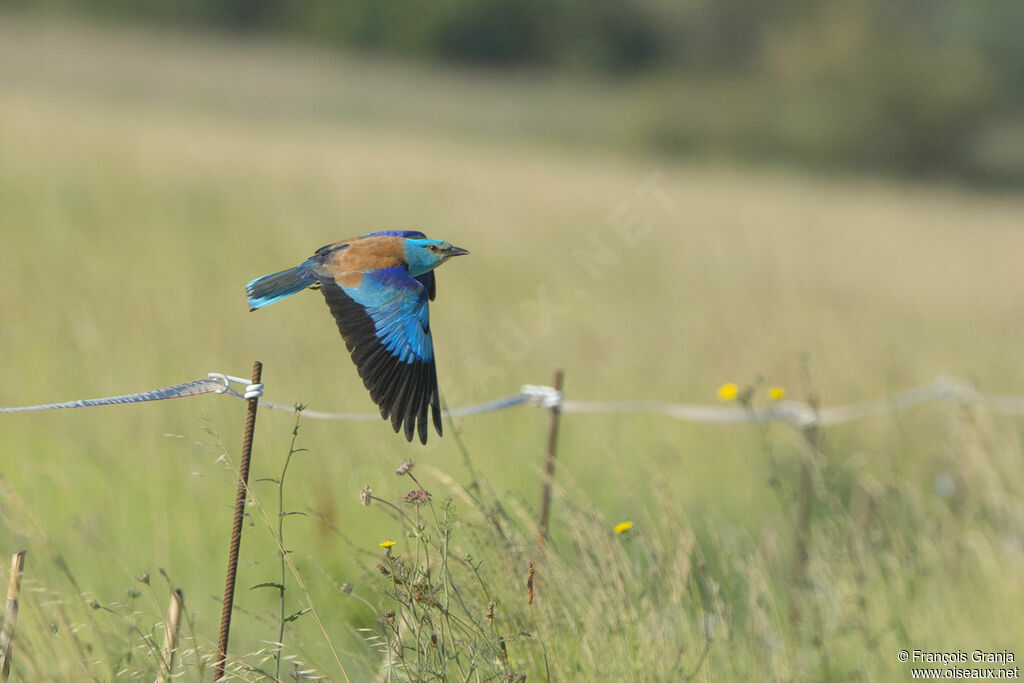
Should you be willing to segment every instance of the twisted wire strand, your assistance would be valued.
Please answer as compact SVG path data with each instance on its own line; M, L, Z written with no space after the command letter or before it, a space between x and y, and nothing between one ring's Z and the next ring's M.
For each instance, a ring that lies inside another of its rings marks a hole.
M653 413L695 423L724 424L783 422L802 428L840 424L868 417L911 408L933 402L972 404L998 414L1024 417L1024 396L979 393L966 383L941 376L929 384L874 399L817 409L804 402L789 400L778 401L762 408L689 404L647 400L597 401L567 400L555 388L541 385L523 385L519 392L490 400L445 411L446 416L461 417L525 406L557 408L566 413ZM221 373L211 373L208 377L139 393L46 404L0 408L0 414L137 403L218 393L241 399L249 399L263 396L263 384ZM312 419L363 421L380 419L378 413L338 413L304 409L303 416ZM294 412L296 405L262 400L261 405L267 409ZM235 384L243 386L241 391L234 389Z

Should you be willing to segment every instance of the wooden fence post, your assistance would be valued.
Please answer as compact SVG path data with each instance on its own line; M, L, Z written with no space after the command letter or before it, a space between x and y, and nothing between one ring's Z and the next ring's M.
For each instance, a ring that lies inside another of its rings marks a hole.
M547 539L551 504L552 489L557 453L557 444L561 411L561 396L564 385L564 371L560 369L556 371L554 382L554 389L559 393L559 400L550 408L551 414L545 472L543 483L538 538L538 548L543 551Z
M803 428L802 433L807 449L807 456L802 460L797 505L798 503L795 534L795 550L791 580L791 589L789 605L789 618L791 627L795 629L798 625L801 617L800 592L805 588L807 580L807 567L809 562L812 528L812 518L814 498L813 481L813 469L819 446L819 426L816 422Z

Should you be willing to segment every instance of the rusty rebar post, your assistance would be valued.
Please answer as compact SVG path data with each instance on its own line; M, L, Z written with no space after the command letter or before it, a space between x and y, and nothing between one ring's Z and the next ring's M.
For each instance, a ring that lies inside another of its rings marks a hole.
M217 661L215 669L215 681L222 679L224 675L236 577L245 505L248 489L248 480L253 439L258 403L258 396L248 399L248 409L238 474L238 484L235 503L232 532L229 551L225 590L223 600ZM256 360L252 373L252 384L260 384L263 364Z
M545 472L543 484L538 536L538 549L543 550L548 534L552 491L557 453L557 444L562 406L560 398L550 409L551 415L547 449L547 454ZM561 397L564 384L564 371L560 369L555 372L554 387Z

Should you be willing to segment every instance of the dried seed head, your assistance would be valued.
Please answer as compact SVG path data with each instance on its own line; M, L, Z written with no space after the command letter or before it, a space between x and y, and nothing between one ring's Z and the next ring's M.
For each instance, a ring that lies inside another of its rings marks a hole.
M436 633L432 632L431 635L431 642L432 646L436 648L437 644L438 638Z
M390 624L394 623L395 614L395 610L389 610L384 613L384 617Z
M534 594L534 565L532 562L528 562L527 589L527 603L532 605Z
M504 638L499 636L499 643L503 661L506 667L508 664L508 655L506 646Z
M340 592L344 595L349 595L353 592L353 587L351 583L345 582L339 588Z
M407 459L394 471L398 475L404 475L410 472L414 468L414 464L411 460Z
M492 600L488 605L486 617L489 622L493 624L494 614L494 603Z
M367 485L362 490L360 494L360 499L361 503L365 506L369 506L371 501L372 493L371 487Z

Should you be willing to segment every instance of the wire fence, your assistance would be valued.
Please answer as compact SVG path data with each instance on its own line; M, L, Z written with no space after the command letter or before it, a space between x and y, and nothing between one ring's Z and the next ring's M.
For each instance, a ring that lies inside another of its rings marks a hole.
M805 402L790 400L774 401L764 407L737 405L701 405L642 400L604 401L568 400L553 387L541 385L523 385L517 393L445 411L445 415L459 417L499 411L522 406L552 408L557 406L565 413L653 413L693 423L724 424L782 422L804 429L814 426L828 426L936 402L973 405L998 414L1024 416L1024 396L981 393L967 382L941 377L928 384L874 399L837 406L817 408ZM14 413L146 402L211 394L220 394L242 399L262 397L264 384L251 384L249 380L221 373L210 373L207 377L153 390L110 397L77 400L58 403L0 408L0 413ZM379 420L378 413L338 413L304 409L303 417L330 420ZM259 404L268 409L295 412L296 405L263 400Z
M876 399L832 407L818 408L808 403L790 400L771 401L766 407L755 406L748 400L725 405L696 405L642 400L610 401L566 400L561 390L563 374L560 370L555 377L556 387L524 384L517 393L444 412L454 417L493 412L524 406L543 407L551 413L548 449L538 529L538 547L542 552L548 535L548 523L555 467L559 419L561 413L654 413L689 422L720 424L781 422L790 424L801 431L812 451L817 451L818 427L839 424L935 402L966 404L1009 415L1024 415L1024 397L978 393L970 384L940 377L929 384ZM248 489L248 475L257 407L294 412L297 405L261 400L265 386L260 382L262 364L256 361L251 380L220 373L211 373L204 378L132 394L37 405L0 408L0 413L16 413L137 403L211 394L220 394L246 400L248 408L233 518L216 665L216 678L222 677L228 654L229 634L234 597L238 557L243 525L242 521ZM814 473L811 458L801 460L800 488L798 498L801 502L796 539L797 552L793 573L793 585L802 585L806 576ZM314 419L341 420L377 420L377 413L329 413L302 408L303 416ZM4 650L4 674L10 662L10 651ZM800 613L791 607L790 619L796 623ZM314 608L313 612L326 638L326 633Z

